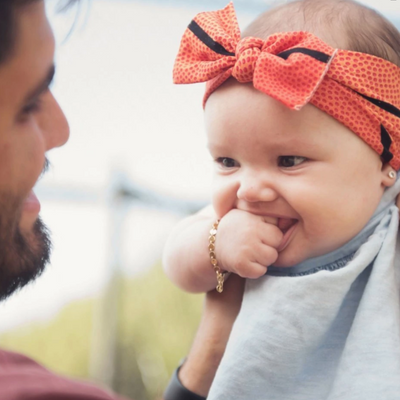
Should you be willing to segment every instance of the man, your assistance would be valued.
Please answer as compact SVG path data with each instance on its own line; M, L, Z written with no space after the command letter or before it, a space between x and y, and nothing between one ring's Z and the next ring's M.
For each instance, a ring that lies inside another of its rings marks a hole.
M0 10L1 15L0 72L0 238L0 298L3 299L41 273L49 258L50 243L44 226L38 217L40 205L32 190L46 163L45 155L48 150L62 145L67 141L69 134L68 124L59 106L49 90L49 85L54 77L54 38L44 12L44 4L40 1L1 1Z
M50 250L50 240L45 226L39 218L40 204L33 191L33 187L47 166L46 153L53 148L65 144L69 135L69 128L65 117L49 88L54 75L54 37L45 13L44 0L1 0L0 5L0 300L4 299L40 275L49 260ZM192 350L180 373L180 379L187 387L200 395L206 395L224 350L227 338L241 303L242 281L234 278L228 282L223 296L216 297L214 292L207 296L204 316ZM0 400L24 400L28 399L43 400L116 400L121 398L103 389L57 376L23 355L0 350ZM189 392L189 396L196 394Z

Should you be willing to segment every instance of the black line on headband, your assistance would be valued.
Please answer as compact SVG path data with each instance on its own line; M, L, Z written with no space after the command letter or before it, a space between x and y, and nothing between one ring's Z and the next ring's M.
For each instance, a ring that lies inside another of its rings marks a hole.
M399 118L400 118L400 110L394 106L389 103L373 98L369 97L358 92L357 91L358 94L370 102L382 109L394 115Z
M286 60L291 54L296 53L301 53L307 55L308 55L319 61L326 63L328 63L331 57L328 55L324 53L318 51L305 48L294 48L282 52L276 55Z
M389 134L386 129L382 124L381 127L381 142L384 148L382 153L381 156L384 162L387 163L391 161L393 157L393 155L390 151L390 147L392 143L392 141Z
M193 19L187 28L201 41L208 47L213 51L216 53L227 56L235 56L235 53L232 53L228 51L220 44L212 39Z

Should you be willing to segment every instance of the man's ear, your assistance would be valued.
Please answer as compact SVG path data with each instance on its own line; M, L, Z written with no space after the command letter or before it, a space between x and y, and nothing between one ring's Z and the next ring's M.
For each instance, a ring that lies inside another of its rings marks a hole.
M387 163L382 165L382 185L386 187L391 187L396 181L397 176L397 172Z

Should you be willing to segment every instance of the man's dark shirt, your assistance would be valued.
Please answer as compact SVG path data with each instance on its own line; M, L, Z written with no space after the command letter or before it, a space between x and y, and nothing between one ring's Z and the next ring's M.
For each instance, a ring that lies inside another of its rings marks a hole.
M23 355L3 350L0 349L0 400L125 400L108 391L86 383L72 380L55 374L51 372L31 359Z

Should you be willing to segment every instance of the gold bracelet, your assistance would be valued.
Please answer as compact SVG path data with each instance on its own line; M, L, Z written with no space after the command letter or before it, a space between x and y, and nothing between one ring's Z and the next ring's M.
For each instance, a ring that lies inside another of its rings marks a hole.
M223 291L223 286L225 278L226 272L223 272L219 266L216 258L215 247L216 236L218 227L220 220L217 220L213 225L211 230L210 231L209 241L209 245L208 247L211 265L212 265L217 277L217 283L216 290L220 293L224 292Z

